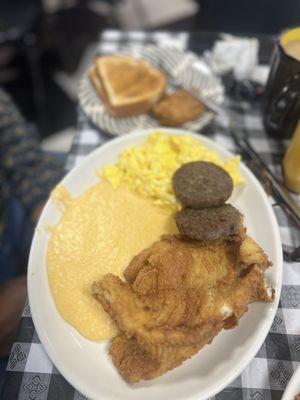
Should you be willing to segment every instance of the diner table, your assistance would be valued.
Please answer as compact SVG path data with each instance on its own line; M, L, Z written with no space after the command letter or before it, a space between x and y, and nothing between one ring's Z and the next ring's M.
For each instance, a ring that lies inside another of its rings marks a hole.
M296 367L300 364L300 263L283 263L283 282L278 310L266 339L257 354L241 374L227 387L213 398L217 400L251 400L279 400ZM12 348L3 385L2 400L77 400L86 398L69 384L55 367L47 355L35 330L30 311L30 307L27 303L23 312L20 328ZM275 174L281 176L281 161L287 144L286 140L270 137L266 134L262 123L260 102L227 97L227 105L236 112L236 129L240 135L244 135ZM191 50L200 55L212 46L218 34L175 32L122 32L114 30L109 30L102 33L97 50L99 54L114 53L123 45L132 45L144 43L160 44L163 42L174 43L184 49ZM66 172L76 165L94 149L112 138L109 135L93 125L79 108L78 110L78 128L66 164ZM300 234L298 230L279 207L275 207L273 198L269 197L278 221L282 241L289 249L300 245ZM238 153L238 149L227 130L215 121L200 131L234 153ZM273 41L271 37L260 37L259 62L268 63Z

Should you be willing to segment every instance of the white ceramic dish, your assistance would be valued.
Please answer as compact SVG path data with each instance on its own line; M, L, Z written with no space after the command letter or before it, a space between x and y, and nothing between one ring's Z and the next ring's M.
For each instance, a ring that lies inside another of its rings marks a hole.
M220 391L234 380L256 354L264 340L272 323L277 307L281 288L282 262L281 244L277 222L266 195L261 186L247 167L241 164L240 170L246 181L245 186L235 189L230 201L242 211L249 234L254 237L267 253L274 264L267 272L267 280L276 290L274 303L258 303L251 305L247 314L242 318L238 327L232 330L224 331L214 339L213 343L207 346L196 355L181 366L152 381L143 382L131 387L123 381L114 367L107 353L108 342L99 343L86 340L64 321L56 309L48 284L47 269L45 258L49 233L42 229L43 226L59 222L60 214L51 200L48 201L39 221L38 225L41 229L35 233L30 254L28 273L29 300L33 319L39 337L53 363L71 384L89 398L95 400L110 399L117 400L136 399L151 400L193 400L206 399ZM70 191L72 195L78 195L88 187L97 182L95 171L108 163L115 161L118 155L124 148L142 141L149 132L149 130L115 139L94 151L65 177L62 182ZM228 158L232 155L216 143L200 135L190 134L209 147L218 151L222 157ZM163 129L168 133L187 133L179 130Z
M285 390L283 395L282 400L294 400L295 396L299 394L300 394L300 365L299 365L292 376Z

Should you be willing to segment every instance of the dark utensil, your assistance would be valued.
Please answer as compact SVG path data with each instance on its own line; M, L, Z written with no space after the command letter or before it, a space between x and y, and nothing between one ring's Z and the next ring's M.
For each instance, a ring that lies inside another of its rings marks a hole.
M290 204L286 203L286 199L275 188L279 186L281 188L282 184L277 180L269 169L270 168L265 168L265 163L258 157L253 158L256 153L252 148L252 152L249 152L249 142L248 146L244 147L244 142L243 145L237 136L233 132L232 134L233 138L239 147L246 156L251 161L247 163L248 166L256 176L259 175L264 185L266 191L268 195L272 195L277 202L272 207L280 206L285 212L287 216L291 218L296 225L300 227L300 223L299 222L300 218L297 212L298 206L288 192L288 199L292 198L292 208ZM294 249L290 250L286 245L282 244L283 256L284 260L288 262L300 262L300 245ZM271 183L276 181L276 187ZM284 189L283 193L285 193L287 189L283 188ZM269 179L272 174L272 181ZM246 144L248 142L245 140Z
M283 256L285 261L290 262L300 262L300 246L299 246L291 251L287 250L285 245L283 245Z
M260 170L260 174L263 180L268 179L269 184L272 188L274 199L284 206L282 207L298 226L300 227L300 208L289 192L280 180L275 176L256 151L255 151L246 138L240 136L235 133L235 129L234 114L229 110L221 106L217 105L211 101L205 98L201 99L201 100L208 108L219 116L220 116L223 121L224 125L228 129L230 134L237 145L241 150Z
M247 140L243 137L241 137L235 133L235 119L233 113L225 108L217 105L211 101L204 98L201 99L206 106L220 117L224 125L228 130L231 136L245 157L248 161L248 166L256 176L258 176L262 182L268 196L272 195L276 201L276 205L280 206L285 212L287 216L291 218L296 225L300 228L300 208L296 202L280 180L276 177ZM283 254L285 261L292 262L300 261L300 246L292 250L287 250L286 246L282 245Z
M289 192L285 187L281 181L275 176L259 155L253 148L247 140L247 139L239 137L235 132L231 131L230 133L238 146L260 167L262 172L267 176L270 183L272 187L274 198L282 205L285 212L287 212L288 216L293 219L297 226L300 227L300 208Z

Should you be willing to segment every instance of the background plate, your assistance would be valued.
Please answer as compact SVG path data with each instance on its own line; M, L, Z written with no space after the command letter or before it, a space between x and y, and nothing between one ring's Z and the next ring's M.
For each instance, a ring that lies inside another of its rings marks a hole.
M264 341L276 312L281 288L282 260L281 243L276 219L263 189L251 172L241 163L240 170L246 182L243 186L235 189L230 201L241 210L245 217L245 224L250 235L255 238L267 253L274 265L267 272L267 280L276 290L274 303L256 303L250 306L249 310L235 329L221 332L210 345L205 346L198 354L179 367L154 380L130 386L123 381L114 367L107 353L109 342L93 342L85 339L64 321L56 309L48 282L46 260L47 245L50 234L42 227L58 223L60 215L52 200L48 201L39 221L39 227L34 236L29 260L28 277L29 300L33 319L38 335L48 354L58 369L71 384L90 399L99 400L105 399L124 400L183 400L206 399L221 390L239 375L246 365L255 355ZM124 148L142 141L150 131L141 132L115 139L97 149L67 175L62 182L70 191L72 195L78 195L87 188L98 181L95 171L116 160L118 155ZM210 148L218 151L224 159L233 155L212 141L200 135L190 134ZM168 133L186 133L186 131L163 129Z
M191 52L185 52L173 47L159 47L153 46L125 47L117 54L125 54L143 58L165 73L168 79L168 92L171 93L176 88L194 89L195 95L198 93L219 105L223 102L224 96L224 89L220 80L213 74L211 70L205 62L195 54ZM86 74L85 73L79 85L79 103L86 115L91 119L94 124L112 135L117 136L131 132L131 131L157 127L161 124L148 114L143 114L135 117L119 118L112 117L107 113L103 103ZM206 111L195 120L185 123L181 128L193 131L197 131L211 121L213 117L213 112Z

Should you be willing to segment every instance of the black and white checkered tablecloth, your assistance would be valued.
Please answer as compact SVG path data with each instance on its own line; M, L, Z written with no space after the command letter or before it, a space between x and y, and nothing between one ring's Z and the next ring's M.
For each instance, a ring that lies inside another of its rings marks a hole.
M215 400L245 400L279 400L293 372L300 362L300 263L285 263L283 273L283 283L280 303L270 331L263 345L255 357L238 378L219 394L215 396ZM28 304L24 310L20 330L13 346L7 368L2 394L2 400L76 400L86 398L76 391L61 375L49 359L35 331L31 317ZM280 162L286 146L282 141L268 138L263 129L259 111L253 104L245 103L234 104L235 111L239 111L238 129L249 138L254 147L268 164L277 174L281 174ZM192 48L193 38L186 33L169 34L165 33L156 33L148 34L141 32L122 34L116 31L107 31L103 34L99 47L100 52L115 52L121 44L148 42L159 44L164 41L175 43L183 48ZM74 141L67 163L68 170L80 162L89 152L111 138L95 129L87 120L83 114L79 112L79 129ZM281 210L275 208L283 243L292 247L300 244L300 233L290 222ZM234 152L238 152L228 134L216 124L205 129L205 133L217 142Z

